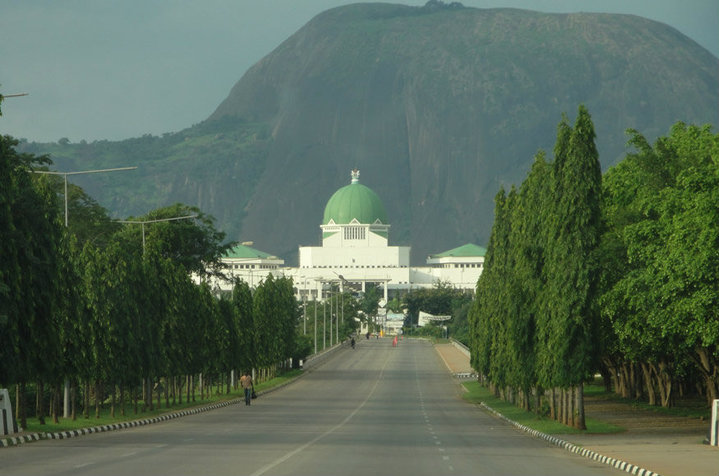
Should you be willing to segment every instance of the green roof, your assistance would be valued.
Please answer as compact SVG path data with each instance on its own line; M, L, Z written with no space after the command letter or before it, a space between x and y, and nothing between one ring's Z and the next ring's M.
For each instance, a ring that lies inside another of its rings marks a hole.
M431 258L454 257L470 257L485 256L487 250L483 247L473 244L469 243L459 247L437 254L429 256Z
M230 249L224 256L228 258L243 259L262 258L269 259L276 259L276 256L260 251L245 245L240 244Z
M387 215L383 203L375 192L369 188L359 183L358 172L352 177L352 183L337 190L332 196L327 203L324 211L323 224L328 224L332 219L337 224L349 224L354 218L361 224L372 224L378 221L383 224L388 224Z

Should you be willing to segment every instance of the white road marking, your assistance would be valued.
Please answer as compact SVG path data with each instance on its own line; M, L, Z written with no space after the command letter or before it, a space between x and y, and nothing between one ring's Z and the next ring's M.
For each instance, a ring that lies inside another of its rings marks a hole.
M343 426L357 414L362 409L372 396L381 380L386 366L389 360L389 355L383 365L379 375L373 387L363 402L358 406L344 419L339 423L306 443L287 453L283 456L268 464L251 474L251 476L261 476L266 472L304 450L321 439L331 434Z

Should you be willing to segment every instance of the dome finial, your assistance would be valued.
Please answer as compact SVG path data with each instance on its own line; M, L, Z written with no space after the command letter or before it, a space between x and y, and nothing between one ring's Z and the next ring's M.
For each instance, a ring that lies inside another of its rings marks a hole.
M356 168L351 171L351 183L354 184L359 182L360 171Z

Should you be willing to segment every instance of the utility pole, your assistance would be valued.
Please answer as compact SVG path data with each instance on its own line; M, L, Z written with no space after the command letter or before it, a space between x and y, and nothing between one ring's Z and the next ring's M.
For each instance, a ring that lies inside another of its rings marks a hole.
M43 171L38 170L33 173L52 175L62 175L64 178L64 215L65 227L67 230L69 217L68 210L68 188L67 175L73 175L88 174L121 171L133 170L137 168L135 165L130 167L126 167L106 169L91 170L71 172ZM69 418L70 408L70 388L69 380L66 379L64 383L63 406L63 418ZM5 96L3 97L13 97L26 95L26 93L22 94Z
M142 236L143 256L145 253L145 224L172 221L186 219L190 219L198 216L194 214L192 215L160 219L146 220L117 220L117 222L125 224L142 224Z

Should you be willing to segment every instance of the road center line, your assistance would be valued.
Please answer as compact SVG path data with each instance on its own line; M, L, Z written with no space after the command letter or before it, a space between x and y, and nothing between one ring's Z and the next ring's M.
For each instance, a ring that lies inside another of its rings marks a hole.
M390 354L387 357L382 367L378 378L365 400L361 403L344 419L339 423L301 446L270 463L250 475L253 476L261 476L266 472L304 450L321 439L331 434L343 426L354 417L357 412L362 409L372 396L383 376L383 373L388 362Z

